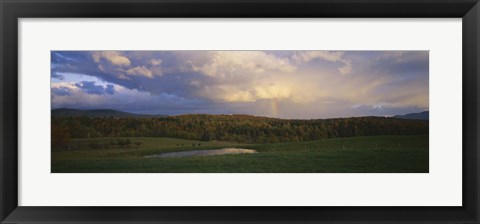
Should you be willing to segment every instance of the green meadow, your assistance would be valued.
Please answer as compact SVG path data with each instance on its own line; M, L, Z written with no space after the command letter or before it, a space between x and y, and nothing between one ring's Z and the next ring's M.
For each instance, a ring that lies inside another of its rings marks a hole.
M366 136L295 142L255 144L238 143L225 141L202 141L173 138L140 137L84 138L74 138L70 140L69 148L52 150L51 173L58 173L204 173L429 173L429 142L428 135L385 135L383 136ZM255 150L259 153L165 158L145 158L149 156L164 153L197 150L210 150L223 148L245 148ZM114 142L127 140L132 143L127 147L115 146Z

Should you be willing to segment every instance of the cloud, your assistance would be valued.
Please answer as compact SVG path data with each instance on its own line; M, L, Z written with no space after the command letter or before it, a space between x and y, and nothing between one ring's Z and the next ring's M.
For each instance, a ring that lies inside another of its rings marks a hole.
M162 76L162 70L161 66L162 60L158 59L144 57L140 54L132 54L131 56L132 60L127 57L128 53L129 52L125 53L113 51L105 51L100 52L93 52L91 53L93 60L97 65L98 69L102 72L111 76L121 79L130 80L130 76L146 77L151 79L155 76ZM99 60L102 58L108 59L105 61Z
M120 86L112 85L111 86L107 85L106 90L115 89L115 94L105 94L101 95L88 93L79 88L74 84L62 83L55 86L65 86L69 89L70 95L55 95L52 91L52 108L66 108L89 109L93 109L106 108L130 112L139 113L164 114L180 114L191 113L195 111L199 113L206 113L204 105L207 105L204 101L192 99L188 99L171 94L152 95L146 92L127 89Z
M161 59L151 59L150 62L151 65L156 66L160 65L162 61Z
M274 72L290 73L296 70L295 66L291 64L287 58L279 58L271 54L260 51L218 51L210 53L211 58L207 63L200 65L193 65L193 70L212 77L223 78L232 78L235 76L248 76L266 74Z
M351 61L347 60L348 59L343 58L345 52L337 51L333 52L329 51L300 51L302 52L298 52L292 57L295 62L300 63L304 63L309 62L315 59L320 59L331 62L339 62L343 63L343 66L338 68L338 70L340 74L345 75L351 73L352 67Z
M52 53L52 54L59 58L63 59L61 60L74 61L74 62L77 61L75 58L65 56L59 53L53 52Z
M338 68L338 69L342 75L346 75L351 73L352 69L352 65L350 61L344 61L345 65L342 67Z
M94 81L81 81L83 82L73 84L76 86L76 87L84 91L85 93L92 94L100 95L109 94L111 95L114 94L114 88L112 84L108 85L105 87L101 85L96 85Z
M59 80L63 80L65 78L63 76L56 73L52 73L51 78L54 78Z
M105 59L106 60L110 63L117 66L128 66L132 63L131 62L128 57L123 56L120 52L116 51L97 51L92 53L92 58L93 58L95 62L100 63L101 59Z
M65 87L52 87L51 90L53 95L64 96L72 95L71 94L70 89Z
M344 52L340 52L320 51L300 51L302 52L297 52L293 57L293 59L297 62L308 62L314 59L319 58L327 61L334 62L335 62L343 60L342 57L344 54Z
M276 84L264 85L263 84L257 85L251 84L250 86L246 85L239 86L237 85L225 85L219 86L217 91L213 94L204 94L207 96L213 97L213 99L228 102L253 102L261 100L278 99L289 99L292 93L291 86L287 85Z
M105 93L112 95L116 92L115 91L114 85L108 84L110 85L107 85L105 89Z
M127 74L131 75L142 76L146 77L151 78L153 77L153 73L147 67L143 66L136 66L138 67L131 68L126 71Z
M393 52L388 52L377 57L371 64L372 67L376 68L381 71L387 73L401 73L405 76L411 76L412 78L416 78L411 75L415 75L428 73L429 69L429 51L391 51Z

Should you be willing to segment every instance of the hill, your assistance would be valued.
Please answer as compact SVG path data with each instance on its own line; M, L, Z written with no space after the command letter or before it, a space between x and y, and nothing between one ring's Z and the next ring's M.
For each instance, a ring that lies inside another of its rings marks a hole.
M413 113L402 115L397 115L393 117L395 118L403 119L420 120L429 120L429 111L422 111L424 112L417 113Z

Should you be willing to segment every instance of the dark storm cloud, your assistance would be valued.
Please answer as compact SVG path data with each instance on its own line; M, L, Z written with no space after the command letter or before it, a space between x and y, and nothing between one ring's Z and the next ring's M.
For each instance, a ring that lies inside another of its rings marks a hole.
M70 89L63 87L53 87L52 89L51 87L52 94L55 95L62 96L66 96L71 95Z
M51 78L54 78L60 80L64 80L64 76L62 75L60 75L56 73L52 73L51 76Z
M107 87L105 87L101 85L96 85L94 81L83 81L79 83L76 83L75 86L79 88L86 93L91 94L101 95L106 94L114 94L114 86L112 85L107 85Z

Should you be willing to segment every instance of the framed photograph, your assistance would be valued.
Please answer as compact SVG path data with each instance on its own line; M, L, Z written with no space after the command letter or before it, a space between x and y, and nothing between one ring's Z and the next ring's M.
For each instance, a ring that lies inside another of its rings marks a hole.
M235 50L116 51L103 50L99 51L51 51L51 173L429 173L429 75L429 51L393 51L255 50Z
M386 0L372 1L181 1L99 1L77 0L51 1L6 1L1 1L1 106L0 121L1 178L0 211L1 223L285 223L479 223L479 168L478 135L480 6L477 0L453 1L434 0L396 1Z

